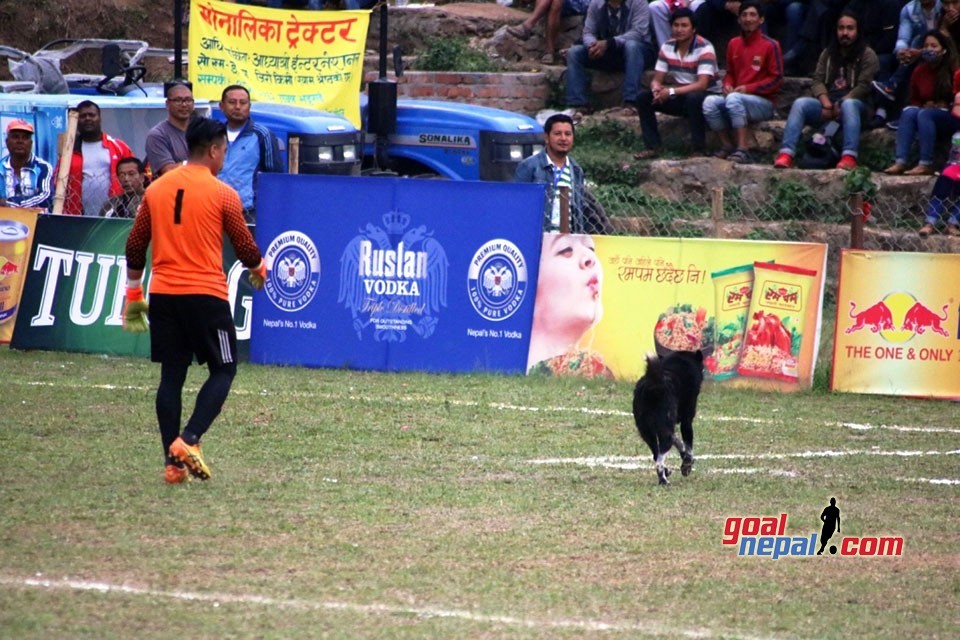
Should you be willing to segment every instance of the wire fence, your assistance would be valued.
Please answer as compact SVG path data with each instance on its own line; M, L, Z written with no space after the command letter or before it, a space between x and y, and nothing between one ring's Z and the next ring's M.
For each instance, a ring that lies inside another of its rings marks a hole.
M601 234L826 242L833 248L846 248L861 243L864 249L940 253L960 251L957 227L948 223L960 219L960 181L934 195L935 185L944 186L945 178L926 176L886 175L882 170L893 163L894 133L886 129L866 131L861 136L859 167L851 171L836 169L774 169L773 162L781 145L783 122L771 121L753 129L753 163L743 164L691 154L685 121L666 116L659 120L664 144L661 158L651 161L636 160L635 154L643 149L638 121L611 111L594 115L577 130L577 143L572 155L584 169L595 212L586 218L598 222L589 230ZM945 145L940 144L934 166L939 169L947 159ZM717 143L708 137L708 147ZM801 144L797 158L805 151Z
M735 184L686 191L671 198L659 184L630 187L622 185L595 185L590 188L592 196L585 200L595 208L587 217L591 233L669 237L726 238L804 242L829 242L832 246L894 251L924 251L940 253L960 251L960 231L956 228L960 214L960 198L939 198L927 194L904 197L903 189L873 193L817 190L800 182L775 179L769 191L762 192Z

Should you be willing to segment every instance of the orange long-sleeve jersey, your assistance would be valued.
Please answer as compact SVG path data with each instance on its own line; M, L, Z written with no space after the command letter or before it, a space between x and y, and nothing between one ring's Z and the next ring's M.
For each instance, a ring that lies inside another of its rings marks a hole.
M241 200L235 190L216 179L207 167L195 164L187 164L163 175L147 188L126 244L127 265L132 269L141 270L145 267L148 246L153 242L150 292L164 294L205 294L228 300L228 288L223 266L223 233L227 234L241 263L252 270L260 264L262 255L244 221Z

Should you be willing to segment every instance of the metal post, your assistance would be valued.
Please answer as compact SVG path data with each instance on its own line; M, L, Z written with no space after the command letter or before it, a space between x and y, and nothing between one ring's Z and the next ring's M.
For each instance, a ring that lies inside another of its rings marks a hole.
M863 249L864 243L863 193L859 192L851 194L848 203L851 215L851 240L850 244L852 249Z
M288 174L299 174L299 156L300 136L291 136L288 140Z
M724 190L720 187L712 189L711 196L711 219L713 223L713 238L722 238L722 229L724 201Z
M570 233L570 187L566 186L562 186L558 188L559 194L559 198L560 220L559 229L561 233Z
M174 54L174 79L181 79L182 67L183 46L182 39L183 5L183 0L174 0L174 43L175 47Z

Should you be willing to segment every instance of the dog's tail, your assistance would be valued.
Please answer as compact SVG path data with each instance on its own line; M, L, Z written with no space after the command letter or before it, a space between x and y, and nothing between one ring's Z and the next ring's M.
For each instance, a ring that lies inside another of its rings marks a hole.
M656 354L648 353L646 357L647 366L645 376L651 383L659 383L663 380L662 361Z

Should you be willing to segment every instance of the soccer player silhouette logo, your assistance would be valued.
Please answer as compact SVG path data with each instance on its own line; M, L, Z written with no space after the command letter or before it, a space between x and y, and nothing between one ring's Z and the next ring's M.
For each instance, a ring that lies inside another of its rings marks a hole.
M833 534L835 530L839 533L840 529L840 511L836 504L836 498L830 498L830 505L825 508L819 517L823 523L821 534L821 544L817 555L822 555L827 543ZM835 548L831 548L831 553L835 553Z

